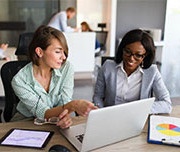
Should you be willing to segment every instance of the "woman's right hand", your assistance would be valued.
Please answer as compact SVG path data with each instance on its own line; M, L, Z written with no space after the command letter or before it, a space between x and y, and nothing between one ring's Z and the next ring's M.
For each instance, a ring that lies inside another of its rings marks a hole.
M95 105L91 102L86 100L76 100L75 106L75 110L79 115L84 116L88 116L88 115L90 111L99 108L97 106L93 106Z

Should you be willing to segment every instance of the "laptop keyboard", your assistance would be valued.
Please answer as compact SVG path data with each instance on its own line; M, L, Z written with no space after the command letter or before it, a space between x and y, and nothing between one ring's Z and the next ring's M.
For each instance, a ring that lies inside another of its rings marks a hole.
M76 138L82 143L84 135L85 134L80 134L82 135L77 135Z

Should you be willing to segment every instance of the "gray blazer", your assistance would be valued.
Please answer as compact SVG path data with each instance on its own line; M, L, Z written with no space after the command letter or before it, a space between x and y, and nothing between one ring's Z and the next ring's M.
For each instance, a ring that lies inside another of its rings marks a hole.
M152 65L147 69L143 69L144 73L142 78L142 82L140 95L140 99L143 99L148 98L152 96L152 91L156 98L154 103L151 109L151 113L170 113L172 109L171 104L170 96L168 91L162 79L161 75L158 70L156 65ZM117 65L114 61L110 60L107 60L104 64L99 71L95 87L95 90L93 98L93 102L100 107L110 106L115 104L116 91L116 87L117 71L118 70Z

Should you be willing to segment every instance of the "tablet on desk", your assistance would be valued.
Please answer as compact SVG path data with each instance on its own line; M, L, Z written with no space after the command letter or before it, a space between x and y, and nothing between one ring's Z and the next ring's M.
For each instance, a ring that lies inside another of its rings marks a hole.
M36 148L40 149L45 147L50 139L54 133L53 131L36 130L26 129L13 128L5 134L5 136L0 139L0 145L5 146L12 146L23 147L32 148Z

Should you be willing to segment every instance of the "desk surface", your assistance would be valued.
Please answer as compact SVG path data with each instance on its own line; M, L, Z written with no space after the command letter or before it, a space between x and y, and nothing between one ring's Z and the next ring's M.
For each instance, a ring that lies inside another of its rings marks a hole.
M162 145L148 144L146 140L147 140L147 123L143 131L139 136L126 140L98 149L94 150L94 152L105 152L103 151L117 152L121 151L122 152L132 152L136 151L141 152L160 152L179 152L179 147L170 146ZM46 130L51 130L55 132L55 133L52 138L49 142L45 149L41 150L35 150L38 151L48 151L48 150L52 145L57 144L61 144L67 146L72 152L76 151L72 145L59 133L58 128L57 126L53 125L48 125L38 126L34 125L32 121L29 121L25 122L1 123L0 126L0 139L4 134L5 136L6 132L12 128L20 128ZM33 149L23 148L0 146L0 151L12 151L17 152L21 151L32 152L36 151ZM171 116L175 116L176 117L180 116L180 106L175 106L172 111ZM86 120L85 119L81 117L75 117L73 120L75 125L76 124L81 123Z

